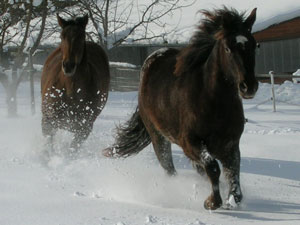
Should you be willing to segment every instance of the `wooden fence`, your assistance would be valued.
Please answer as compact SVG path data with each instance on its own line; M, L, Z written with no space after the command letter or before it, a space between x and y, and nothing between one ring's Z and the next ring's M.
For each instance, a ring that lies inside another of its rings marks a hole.
M110 91L118 91L122 92L133 91L137 91L139 86L140 76L140 67L132 68L121 67L115 66L110 66L110 73L111 77L110 86Z
M282 103L298 106L300 106L300 105L294 104L284 101L276 100L274 85L277 78L278 79L291 80L295 83L296 83L300 82L300 77L299 75L283 74L277 74L272 71L270 71L269 74L260 74L255 76L258 78L269 79L269 80L271 84L271 98L258 104L259 105L263 104L269 101L272 101L273 105L273 112L276 112L276 101L279 102L284 102Z
M273 73L274 81L275 84L280 84L287 80L295 83L300 82L300 77L299 75L295 75L284 73L275 73L271 71L269 72L271 73L267 74L256 74L256 78L261 82L264 82L271 83L271 76L270 74Z
M112 66L110 67L111 73L111 85L110 90L113 91L119 91L123 92L130 91L137 91L139 86L140 76L140 67L132 68L120 67L116 66ZM291 74L287 74L281 73L279 74L273 73L274 81L275 84L280 84L287 80L295 82L295 83L300 82L300 76L296 76ZM256 78L261 82L264 82L271 83L271 79L270 74L256 74Z
M110 67L111 75L111 83L110 90L113 91L119 91L123 92L130 91L137 91L139 86L140 76L140 67L132 68L120 67L116 66L112 66ZM287 74L281 73L279 74L273 73L274 81L275 84L280 84L287 80L295 82L295 83L300 82L300 76L296 76L291 74ZM271 83L271 79L270 74L256 74L256 78L261 82L264 82Z

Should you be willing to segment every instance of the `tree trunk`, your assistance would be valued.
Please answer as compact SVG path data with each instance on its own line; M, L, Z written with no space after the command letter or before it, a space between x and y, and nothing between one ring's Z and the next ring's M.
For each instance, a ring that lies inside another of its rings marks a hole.
M18 71L16 67L15 66L12 70L12 79L11 81L7 83L6 92L6 99L7 103L8 115L10 117L17 117L17 97L16 99L17 94L17 90L18 82L17 83L18 77Z
M28 67L30 82L30 87L31 103L31 111L32 115L34 115L36 111L35 110L35 104L34 87L34 70L33 65L31 52L30 51L28 58Z

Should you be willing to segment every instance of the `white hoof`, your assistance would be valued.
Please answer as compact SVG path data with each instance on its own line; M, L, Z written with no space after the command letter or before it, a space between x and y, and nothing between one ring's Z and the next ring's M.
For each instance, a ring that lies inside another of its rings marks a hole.
M230 209L234 209L238 207L238 204L237 204L233 195L230 195L226 202L226 208Z

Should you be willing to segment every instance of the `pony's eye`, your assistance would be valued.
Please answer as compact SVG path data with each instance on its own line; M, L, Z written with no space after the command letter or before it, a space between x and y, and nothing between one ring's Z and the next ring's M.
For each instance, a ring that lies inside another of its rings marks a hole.
M260 43L257 43L256 46L257 49L261 48L260 47Z

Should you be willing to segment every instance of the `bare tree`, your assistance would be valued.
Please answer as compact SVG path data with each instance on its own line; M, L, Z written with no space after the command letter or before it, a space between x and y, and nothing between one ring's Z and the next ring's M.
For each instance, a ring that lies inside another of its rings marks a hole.
M26 74L29 74L31 86L31 102L33 107L34 102L33 87L33 67L32 58L43 39L47 39L49 37L55 32L57 32L57 26L53 26L51 19L46 19L62 9L76 5L79 2L71 0L43 0L39 1L31 0L2 0L0 3L0 82L4 87L6 92L8 111L9 116L17 116L17 105L16 98L18 86ZM4 60L6 52L7 46L10 48L10 53L13 52L12 57L8 60ZM7 71L9 66L12 71ZM32 107L32 112L34 112L34 108ZM12 47L15 51L11 51ZM6 67L6 71L2 69Z
M17 115L17 90L25 72L23 65L26 55L30 58L39 45L44 31L48 7L47 9L48 0L42 0L41 4L37 7L33 5L33 0L26 1L7 2L3 6L6 10L3 14L2 18L0 18L0 23L5 29L2 30L1 42L0 49L3 56L3 47L9 43L14 46L15 46L16 50L13 61L11 73L6 75L3 71L0 71L0 81L5 89L8 109L8 115L13 117ZM32 26L32 22L35 17L39 20L36 22L40 25L37 28L36 24ZM27 67L32 68L32 61L28 60L31 64L27 63ZM35 34L33 30L38 28L37 36L32 36ZM18 17L20 21L13 21ZM39 8L39 11L35 12L33 11ZM16 11L13 9L19 9Z
M88 13L94 29L87 32L89 39L90 39L99 43L107 49L113 47L117 46L125 42L134 42L155 39L159 39L164 40L165 35L173 30L167 29L170 27L163 19L168 16L172 16L174 12L188 6L192 5L196 0L149 0L142 4L137 1L115 0L78 0L79 8L84 13ZM159 27L160 32L156 32Z
M0 62L4 61L3 60L4 46L6 46L17 34L13 32L12 32L10 28L14 25L16 25L22 18L21 12L22 10L16 2L16 5L14 5L18 7L13 7L14 3L7 0L3 0L5 1L1 1L0 6Z
M104 48L108 49L119 45L123 43L142 41L146 41L154 39L164 40L166 34L172 32L164 19L168 16L172 16L175 11L193 4L196 0L148 0L141 3L137 0L128 1L126 0L80 0L76 1L70 0L42 0L38 6L34 0L2 0L0 3L0 81L5 88L7 94L8 114L15 117L17 113L17 106L16 97L17 89L24 75L24 62L28 59L27 64L27 68L32 71L32 56L43 39L46 39L52 35L57 33L56 21L46 20L50 16L56 12L63 11L69 13L73 11L79 12L83 14L88 12L92 26L87 31L88 38L93 41L101 44ZM13 46L17 49L14 55L12 68L12 72L9 74L1 69L3 62L3 56L7 45Z

